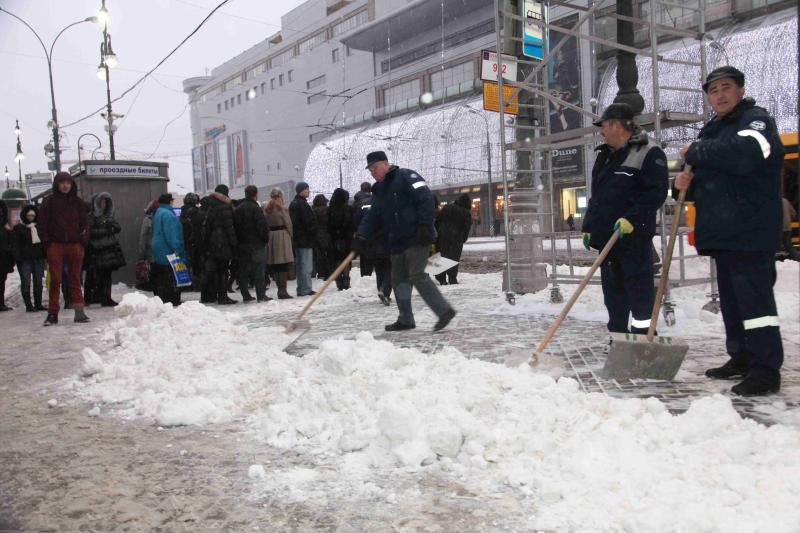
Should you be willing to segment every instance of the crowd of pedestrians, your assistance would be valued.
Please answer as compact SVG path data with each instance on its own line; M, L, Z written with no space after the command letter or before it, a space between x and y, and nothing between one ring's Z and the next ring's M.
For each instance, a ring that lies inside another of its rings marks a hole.
M343 263L351 251L357 252L361 277L375 275L378 300L385 305L392 305L392 292L398 293L399 320L386 329L399 330L415 327L410 307L411 287L415 285L439 317L438 327L443 327L455 313L424 272L427 257L436 250L457 261L471 225L469 196L464 195L440 211L432 194L416 172L387 165L385 156L370 154L379 165L375 186L365 181L353 198L345 188L336 188L329 197L318 193L309 206L310 186L304 182L297 183L293 200L287 206L282 189L273 188L266 202L261 203L257 186L246 186L242 200L231 199L228 186L219 185L206 197L188 193L177 216L172 194L164 193L146 205L139 230L135 265L136 289L151 292L165 303L180 306L182 290L199 290L201 303L222 305L273 300L267 293L273 280L277 299L291 299L287 282L296 278L296 297L314 295L313 279L326 279ZM113 308L112 274L128 264L118 237L125 229L115 217L114 198L104 191L82 200L72 175L61 171L55 176L52 191L40 208L32 204L22 208L18 221L11 221L6 203L0 204L0 312L12 309L5 304L5 281L16 265L20 278L20 289L26 312L48 311L44 325L57 325L61 307L74 309L74 322L89 322L85 307L94 303ZM334 280L339 291L351 289L351 265L347 263ZM457 267L437 277L442 284L457 283ZM179 282L175 272L185 268L191 275L191 287ZM394 207L404 214L400 226L394 221ZM47 308L42 304L45 281L49 286ZM235 283L242 300L230 297ZM390 205L386 201L397 198L408 205Z

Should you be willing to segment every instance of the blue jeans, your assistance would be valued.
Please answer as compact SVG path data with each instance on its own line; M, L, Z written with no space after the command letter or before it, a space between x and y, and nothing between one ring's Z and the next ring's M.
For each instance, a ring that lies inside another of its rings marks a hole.
M18 264L18 271L20 279L20 287L21 293L25 296L29 296L31 287L31 277L34 290L34 296L38 295L38 303L41 304L41 297L43 285L44 271L44 259L35 259L33 260L24 260Z
M313 263L313 248L298 248L295 250L297 295L302 296L309 295L312 290L312 283L311 278Z

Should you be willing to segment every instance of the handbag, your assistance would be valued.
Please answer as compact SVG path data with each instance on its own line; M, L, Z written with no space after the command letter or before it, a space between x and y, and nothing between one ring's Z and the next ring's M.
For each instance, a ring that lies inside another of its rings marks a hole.
M135 266L135 277L137 284L146 284L150 282L150 263L146 260L139 260Z

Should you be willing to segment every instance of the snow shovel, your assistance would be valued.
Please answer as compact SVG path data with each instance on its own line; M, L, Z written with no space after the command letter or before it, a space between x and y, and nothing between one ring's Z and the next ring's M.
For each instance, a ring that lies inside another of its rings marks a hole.
M663 336L654 336L661 304L668 282L670 266L677 234L680 216L687 191L681 190L673 217L670 237L664 259L662 272L651 315L650 324L646 335L627 333L613 333L608 355L603 372L605 376L616 380L641 379L672 380L680 368L689 347L686 342L676 338Z
M582 292L613 247L619 237L618 231L614 231L612 235L571 297L568 301L555 321L550 327L544 337L528 360L528 364L532 366L536 365L543 354L546 347Z
M318 290L292 320L284 324L286 334L290 333L299 328L310 329L310 323L302 318L308 310L309 310L316 300L320 298L329 285L336 279L355 257L356 253L351 251L340 264L333 273L329 276Z

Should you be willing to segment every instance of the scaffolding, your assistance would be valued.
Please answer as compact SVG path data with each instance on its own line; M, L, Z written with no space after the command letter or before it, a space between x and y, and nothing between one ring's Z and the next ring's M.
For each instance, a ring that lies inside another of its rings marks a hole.
M550 117L550 105L573 109L583 117L597 118L595 98L590 103L591 110L567 101L549 91L548 64L569 39L563 38L546 52L540 61L519 59L521 78L514 84L514 90L509 98L503 98L503 77L498 76L500 102L499 111L501 150L501 170L504 183L512 181L516 184L512 194L504 187L504 215L506 231L506 267L504 273L504 291L509 302L514 304L515 294L539 291L550 285L550 300L556 303L563 301L558 283L577 283L581 277L573 274L571 232L556 232L553 168L553 151L583 146L588 147L602 142L596 127L587 126L553 132ZM703 94L698 87L706 75L705 24L706 0L650 0L647 19L639 18L614 12L602 14L646 29L649 36L648 48L639 48L609 40L593 34L594 20L599 10L614 4L608 0L589 1L585 7L565 0L550 0L549 4L561 6L578 15L576 23L569 28L551 24L546 16L539 19L524 16L509 2L495 0L496 45L498 51L508 51L523 46L522 28L527 24L537 26L546 34L555 32L651 59L652 70L652 111L638 116L637 123L660 144L664 141L662 133L672 127L704 122L708 116L707 104L703 98L702 114L665 108L660 98L663 91L683 91ZM662 85L659 80L659 66L663 64L673 64L697 70L697 82L691 87ZM666 57L662 49L666 37L696 40L699 44L699 61ZM659 12L671 8L696 12L697 30L679 28L658 23ZM673 286L712 282L712 305L717 299L712 260L710 276L702 279L687 279L684 270L685 257L682 253L674 259L680 261L680 278L669 283ZM570 274L557 273L557 242L565 239ZM668 211L672 206L669 202L659 211L662 255L666 245ZM506 104L515 98L519 99L520 117L509 126L504 115ZM674 323L674 313L668 290L664 300L664 317L669 324ZM498 72L502 71L502 54L498 54ZM513 140L508 140L507 131L513 134ZM533 116L538 109L540 120Z

